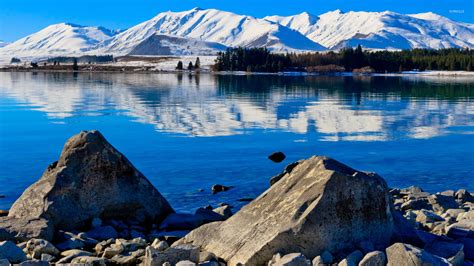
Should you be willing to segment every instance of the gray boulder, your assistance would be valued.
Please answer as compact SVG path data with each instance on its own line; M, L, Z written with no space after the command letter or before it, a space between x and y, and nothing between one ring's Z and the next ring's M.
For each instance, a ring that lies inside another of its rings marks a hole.
M301 253L307 257L312 258L327 250L333 254L344 249L354 249L357 243L369 240L377 246L388 246L393 228L391 198L385 181L377 175L360 172L329 158L316 156L299 163L291 172L283 177L260 196L224 222L215 222L204 225L192 231L177 243L191 243L214 253L231 265L241 264L256 265L267 263L275 253Z
M5 259L9 261L11 263L19 263L23 261L27 260L26 254L22 251L22 249L15 245L13 242L9 241L2 241L4 242L0 242L0 260Z
M338 266L357 266L364 256L364 255L361 251L357 250L348 255L347 257L340 262L339 261Z
M385 253L380 251L374 251L367 253L359 263L358 265L361 266L375 266L386 265L387 261Z
M32 238L52 239L54 235L54 230L51 223L45 219L32 219L32 220L20 218L4 217L0 217L0 241L8 240L17 241L21 242L26 241Z
M323 251L319 256L315 257L312 261L312 266L325 265L327 265L332 264L333 260L333 258L332 254L327 251Z
M462 243L458 243L447 241L440 240L436 240L429 243L424 247L425 251L437 256L445 258L451 263L456 266L458 265L462 265L464 261L464 246Z
M199 258L200 252L199 248L191 245L179 245L169 248L164 251L159 251L150 246L146 248L144 260L144 266L160 266L167 261L173 265L180 261L187 260L197 263L199 262Z
M47 254L51 255L56 256L60 254L60 252L53 244L46 240L42 239L30 239L26 244L26 249L32 258L39 259L41 259L41 255L43 254Z
M119 152L97 131L83 131L67 140L59 160L49 166L38 181L29 187L13 205L7 217L30 221L42 218L50 222L54 229L72 229L90 224L93 219L98 217L108 219L116 218L125 220L132 217L140 222L149 221L160 221L173 211L169 204L149 181ZM4 227L0 221L0 229Z
M269 261L268 266L311 266L312 264L310 260L306 258L303 254L299 253L289 253L291 254L287 254L282 257L278 254L278 255L273 257L271 261Z
M430 265L434 266L443 265L449 265L448 261L444 259L431 254L423 250L408 244L400 243L396 243L386 249L387 261L388 261L387 266L413 266Z

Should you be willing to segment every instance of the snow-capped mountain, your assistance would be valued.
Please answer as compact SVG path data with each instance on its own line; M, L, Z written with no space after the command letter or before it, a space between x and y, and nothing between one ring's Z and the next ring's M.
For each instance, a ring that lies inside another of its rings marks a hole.
M0 55L7 55L22 56L26 57L33 56L39 57L43 56L66 55L76 55L94 47L104 40L108 39L115 34L115 32L102 27L89 27L66 23L60 23L51 25L35 33L7 45L0 49Z
M9 44L10 43L0 40L0 48L5 46Z
M143 41L133 48L129 55L215 55L217 52L225 50L227 47L221 44L214 42L208 42L197 39L187 38L169 35L158 34L154 34Z
M332 49L336 49L348 46L355 46L360 44L366 48L381 49L439 48L466 47L474 48L474 25L465 23L459 23L433 13L406 15L388 11L382 12L344 12L336 10L321 15L317 17L305 12L297 15L285 17L279 16L269 16L264 19L278 23L300 32L310 39Z
M156 33L198 39L210 42L216 42L228 46L257 47L266 47L274 51L292 51L305 50L312 51L325 49L324 47L310 40L297 31L292 30L277 23L244 15L239 15L229 12L212 9L203 10L203 9L196 8L191 10L182 12L164 12L117 35L101 44L99 51L109 53L127 54L136 46L150 36Z
M319 51L360 45L369 49L392 49L468 47L474 49L474 24L457 22L433 13L411 14L407 15L388 11L382 12L344 12L337 10L317 16L305 12L292 16L271 16L260 18L212 9L206 10L196 8L187 11L177 12L168 11L160 13L153 18L121 32L116 32L100 27L88 27L65 23L51 25L38 32L2 47L0 42L0 58L23 57L37 58L64 55L103 54L125 55L130 53L147 55L168 54L184 55L193 54L211 54L226 47L266 47L272 51L281 52Z

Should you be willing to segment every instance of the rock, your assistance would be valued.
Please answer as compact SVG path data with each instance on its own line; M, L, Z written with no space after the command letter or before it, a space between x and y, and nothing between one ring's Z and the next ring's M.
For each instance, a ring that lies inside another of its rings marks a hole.
M188 260L183 260L185 261L178 261L180 262L176 263L176 266L196 266L197 264L193 262Z
M387 261L385 253L380 251L374 251L367 253L359 263L358 265L361 266L373 266L386 265Z
M458 208L458 205L453 197L435 194L428 197L428 201L432 206L433 210L438 213L442 213L446 211L448 209L453 209Z
M95 257L91 256L82 256L74 258L71 262L73 264L79 264L96 265L107 265L108 260L104 258Z
M54 233L54 229L51 223L45 219L36 219L30 220L21 218L5 217L0 217L0 241L7 240L19 241L20 242L26 241L32 238L38 238L45 239L49 240L53 238Z
M119 239L117 239L115 243L116 245L120 245L124 247L124 250L128 252L132 252L142 248L145 248L147 245L147 243L145 239L141 238L135 238L131 240Z
M26 249L31 256L33 258L37 259L41 259L41 255L43 254L47 254L51 255L56 256L60 254L60 251L52 244L48 241L43 239L30 239L26 244Z
M333 258L332 254L327 251L323 251L321 254L313 259L312 264L314 266L321 265L325 265L332 264L333 262Z
M167 250L163 251L159 251L151 247L147 247L146 249L144 261L145 266L161 266L163 263L168 262L173 265L183 260L187 260L198 263L199 259L199 248L191 245L178 245L167 249Z
M95 253L101 254L105 249L105 248L109 246L113 243L114 243L114 239L110 239L102 241L95 246L94 249L97 252Z
M116 264L121 265L136 265L137 259L136 257L132 256L127 256L118 254L114 256L110 259L110 260Z
M279 258L275 258L275 261L271 260L268 264L268 266L310 266L312 265L310 260L306 258L303 254L299 253L291 253Z
M447 236L455 239L468 237L469 238L474 238L474 220L470 221L463 221L451 224L446 228L447 232Z
M415 194L419 193L424 192L422 189L422 188L415 186L411 186L407 188L401 189L399 193L405 195Z
M69 250L61 253L61 257L62 256L64 257L57 261L57 264L68 263L70 263L74 258L84 256L90 256L94 255L90 252L85 251L81 250Z
M55 258L55 257L49 254L42 254L41 257L40 261L41 260L42 261L51 262L56 259Z
M216 261L205 261L207 262L202 262L197 265L201 266L220 266L220 264Z
M45 261L35 260L27 260L29 261L25 261L19 264L21 266L48 266L50 265L49 262Z
M364 255L361 251L357 250L348 255L347 257L340 262L339 261L338 266L357 266L364 256Z
M195 215L201 218L202 224L212 222L225 220L224 216L221 215L213 211L212 209L200 208L196 210Z
M312 258L327 250L332 253L345 249L354 249L357 243L371 239L374 245L386 246L389 242L393 229L393 221L390 195L385 181L380 176L356 171L330 158L315 156L298 164L291 173L286 175L269 189L226 221L206 224L190 232L187 236L176 243L191 243L214 253L231 265L243 264L254 265L263 264L269 261L276 252L301 253L307 257Z
M118 243L113 244L109 247L105 248L104 253L103 251L102 257L109 259L116 255L120 254L121 253L125 250L125 248L120 242Z
M459 215L466 212L466 210L462 209L449 209L442 215L440 215L444 218L451 219L455 221Z
M403 216L399 211L393 212L394 226L395 224L394 230L391 241L394 242L399 242L408 243L416 246L420 246L424 245L424 243L418 234L417 231L411 223L406 219Z
M232 206L226 205L224 206L223 206L213 209L213 211L221 216L225 219L227 219L232 216L232 212L231 207Z
M132 217L141 221L159 221L173 211L170 205L143 175L97 131L83 131L68 140L65 145L59 160L49 166L38 181L29 187L13 205L8 217L29 221L43 218L50 222L54 229L68 230L84 226L94 218L98 217L110 219L118 218L125 219Z
M101 241L102 240L113 239L118 237L118 234L114 227L110 226L101 226L99 227L93 228L93 229L87 232L87 235L94 239Z
M363 241L357 244L357 248L365 254L371 252L375 250L375 248L372 242L368 241Z
M389 266L403 266L434 265L448 265L448 262L444 259L433 255L425 251L411 245L402 243L396 243L386 249L387 259L388 263L386 264Z
M91 223L91 227L93 228L100 227L102 224L102 220L99 218L96 217L92 219Z
M199 255L199 262L214 261L218 261L218 260L217 256L213 253L212 252L202 251Z
M295 162L288 164L285 168L283 172L275 176L270 179L270 186L271 186L277 182L284 176L287 174L290 174L293 169L301 162L298 161L296 162Z
M432 223L439 221L444 221L444 218L438 215L431 211L425 210L421 210L419 211L415 211L416 217L416 221L423 224Z
M10 266L10 264L8 260L6 259L0 259L0 266Z
M465 255L465 259L472 260L474 261L474 239L470 238L464 238L457 240L464 245L464 246L463 250Z
M474 197L467 191L464 189L460 189L455 193L454 197L462 202L472 202L474 201Z
M230 186L226 186L218 184L216 184L212 186L211 190L213 194L230 190L230 189L234 187Z
M8 216L9 211L7 210L0 210L0 217Z
M286 157L284 153L282 152L275 152L268 156L268 160L269 159L274 162L277 163L279 163L283 161Z
M411 210L431 210L432 208L427 199L423 198L421 199L413 199L409 200L402 204L400 208L404 211Z
M169 248L169 246L167 242L165 241L160 241L159 239L155 239L151 245L151 247L152 247L158 251L162 251L167 250L165 249Z
M445 196L454 197L455 195L455 191L453 190L448 190L441 192L438 194Z
M9 241L2 241L4 242L0 242L0 260L5 259L12 263L19 263L23 261L27 260L26 254L22 251L22 249L15 245L13 242Z

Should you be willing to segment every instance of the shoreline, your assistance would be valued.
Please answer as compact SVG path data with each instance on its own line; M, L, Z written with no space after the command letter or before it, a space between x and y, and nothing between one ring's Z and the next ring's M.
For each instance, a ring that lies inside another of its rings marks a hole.
M52 69L30 68L0 68L0 72L30 72L53 73L113 73L136 74L191 74L196 75L200 74L223 75L248 76L283 76L287 77L300 76L331 76L342 77L346 76L387 77L447 77L474 78L474 71L410 71L387 73L364 73L342 72L254 72L232 71L214 71L204 68L198 71L194 70L151 70L153 67L119 66L106 66L105 69L93 70L80 70L76 71L68 69L60 69L56 70Z
M282 172L269 180L269 188L234 214L230 205L208 206L197 209L194 214L176 213L164 198L138 170L97 131L84 131L67 140L59 160L49 165L41 178L27 189L13 205L8 214L0 216L0 265L25 262L41 265L72 263L81 263L97 265L227 265L314 265L338 263L344 265L399 265L407 262L406 257L413 257L418 262L410 265L472 265L474 261L474 195L463 189L429 193L416 186L403 189L389 188L383 178L374 173L360 172L328 157L315 156L289 164ZM230 187L216 185L211 189L216 193L233 193ZM275 153L268 158L277 163L281 161L274 157Z

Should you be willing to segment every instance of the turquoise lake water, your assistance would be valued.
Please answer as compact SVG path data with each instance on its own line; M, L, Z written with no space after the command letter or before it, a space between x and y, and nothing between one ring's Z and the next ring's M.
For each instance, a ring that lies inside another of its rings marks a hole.
M237 199L255 197L268 188L269 178L281 171L287 163L317 154L330 156L356 169L377 172L393 187L420 186L430 192L462 188L474 191L474 80L465 78L363 77L333 77L233 76L157 74L144 74L0 73L0 196L0 209L8 209L23 190L38 179L49 163L56 161L66 140L81 130L98 129L117 148L128 157L139 170L144 173L177 210L190 212L201 206L226 202L238 207L243 204ZM283 151L288 157L282 164L275 164L266 158L274 151ZM214 195L209 190L216 183L235 186L232 190Z

